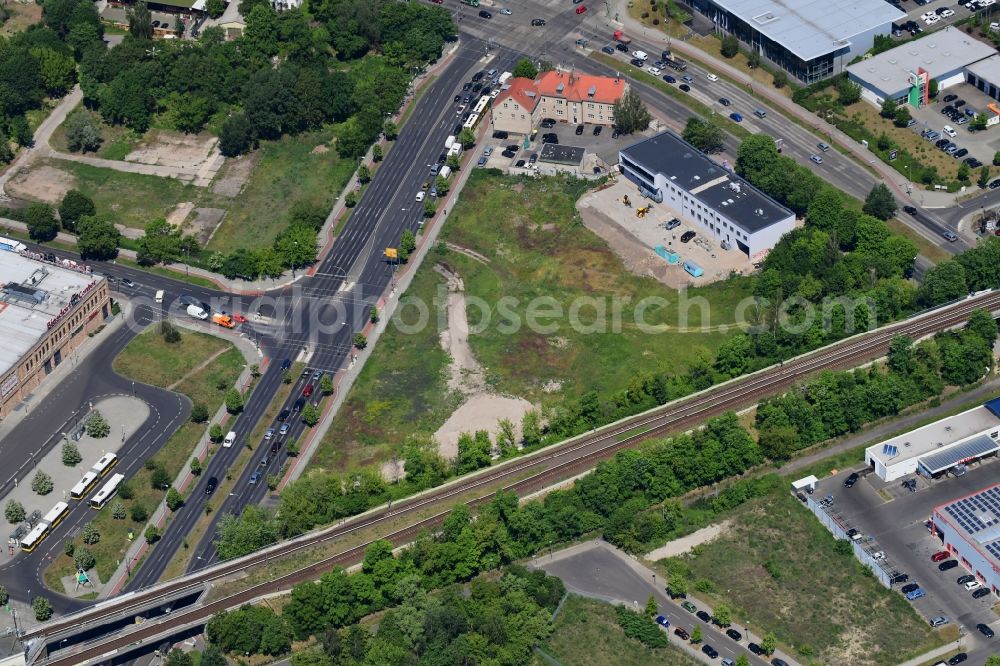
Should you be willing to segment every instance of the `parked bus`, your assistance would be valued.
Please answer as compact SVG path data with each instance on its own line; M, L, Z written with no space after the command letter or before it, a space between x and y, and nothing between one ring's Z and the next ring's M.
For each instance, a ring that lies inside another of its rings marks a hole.
M480 117L484 114L491 100L491 97L487 95L482 95L475 105L472 110L473 114L478 114Z
M35 526L20 542L21 549L26 552L32 552L37 546L47 535L50 527L44 522Z
M99 474L92 470L87 472L75 486L71 490L70 494L72 499L79 500L83 499L95 486L100 478Z
M480 117L480 115L476 113L472 113L463 125L463 129L468 129L474 131L478 124Z
M113 453L105 453L93 467L92 469L98 476L103 478L118 462L117 456Z
M90 507L94 509L102 509L107 503L117 492L121 484L126 477L122 474L114 474L89 502Z
M62 522L69 512L69 504L62 501L56 504L42 520L41 524L46 524L50 530L55 528Z

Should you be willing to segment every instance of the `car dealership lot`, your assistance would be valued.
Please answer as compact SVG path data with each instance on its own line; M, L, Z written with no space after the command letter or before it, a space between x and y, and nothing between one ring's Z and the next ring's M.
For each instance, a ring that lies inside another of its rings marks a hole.
M892 585L897 590L914 581L927 593L911 603L928 621L935 616L947 617L950 624L956 624L964 631L969 642L977 645L987 641L976 629L978 623L992 624L998 619L991 609L997 600L992 594L975 600L969 591L955 581L970 572L961 566L942 572L931 558L944 548L941 541L930 533L925 524L935 507L995 483L999 468L994 459L984 463L972 465L964 476L956 477L949 475L930 481L916 476L916 490L911 492L900 484L906 479L885 483L873 474L863 475L852 488L843 485L851 470L820 481L814 493L816 500L831 495L834 499L829 511L848 528L858 529L871 552L883 551L887 568L909 575L909 580Z

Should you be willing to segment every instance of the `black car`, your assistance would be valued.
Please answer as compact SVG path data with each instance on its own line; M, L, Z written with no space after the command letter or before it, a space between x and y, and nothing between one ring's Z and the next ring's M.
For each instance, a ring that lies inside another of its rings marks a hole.
M977 599L981 598L990 594L990 590L986 587L982 587L977 589L973 591L972 596L973 598Z
M477 93L481 91L483 87L484 83L478 82L473 85L472 89L472 93Z
M718 651L710 645L706 644L702 648L702 652L708 656L708 657L713 659L718 657Z
M853 487L859 479L859 475L855 472L856 473L852 473L845 479L844 484L845 487L849 488Z
M594 136L598 136L601 134L602 128L600 125L598 125L594 127L593 132L592 132Z
M968 164L970 168L975 169L980 168L984 164L976 158L967 158L963 161Z
M966 653L958 653L950 658L947 663L951 666L955 666L967 660L968 657Z
M628 51L628 47L625 44L619 43L617 43L615 47L618 51L625 53L629 52Z
M989 189L995 189L999 187L1000 187L1000 179L990 182L989 186Z
M969 582L976 580L975 576L970 574L966 574L959 577L956 582L960 585L963 585Z
M278 419L280 421L286 421L288 418L290 414L290 410L288 408L284 408L279 414Z
M912 216L917 216L917 208L911 205L903 205L903 211Z
M905 573L899 573L894 576L891 580L892 584L900 583L904 583L909 580L909 575Z
M703 610L699 610L696 614L697 617L704 622L711 622L711 615Z
M679 85L679 89L685 92L689 92L691 87L683 83Z
M957 159L957 158L961 158L966 156L969 152L968 149L962 148L961 148L955 152L952 156Z
M462 100L462 96L460 95L455 95L453 101L454 102L456 103Z
M692 230L689 230L683 233L680 239L682 243L686 243L693 239L696 235L696 232Z
M959 109L962 107L966 105L966 104L965 100L960 99L953 102L953 105L955 109Z
M485 10L481 10L478 15L482 18L487 19L491 19L493 14Z
M501 154L504 158L511 159L515 156L516 152L512 152L510 151L504 150Z
M508 139L508 132L504 131L495 131L492 136L496 139L504 140Z
M519 150L520 146L517 144L510 144L505 147L505 151L516 152Z
M718 101L722 106L727 107L731 105L731 101L727 98L723 97L718 99Z
M644 67L644 63L645 64L643 60L636 58L634 58L630 60L630 64L634 66L635 67L640 68Z
M943 138L935 142L935 146L940 149L941 149L947 146L950 142L951 141L947 138Z
M540 26L544 26L547 24L546 23L545 19L537 18L536 19L532 19L531 24L531 25L536 27Z
M559 144L558 137L553 135L554 136L547 136L543 137L542 143L545 143L557 145Z
M465 84L464 82L462 89L463 91L467 91L471 89L473 85L471 82L466 82Z
M537 161L538 157L538 153L531 153L528 160L529 164L533 164Z
M676 83L676 78L671 75L663 75L662 78L666 83L672 83L670 84Z
M218 479L213 476L208 478L207 484L204 492L206 496L210 496L214 493L218 486Z
M477 72L472 76L472 81L473 83L477 82L481 80L485 74L485 72L481 70Z
M735 641L739 642L742 638L742 634L734 629L731 628L726 631L726 635Z
M943 101L946 103L949 103L957 99L957 95L953 94L948 94L943 97Z
M575 134L579 136L583 134L584 132L584 125L581 124L576 127Z
M952 114L955 110L954 106L948 105L944 107L943 107L941 111L942 115L948 115Z
M540 128L549 129L555 126L556 120L552 118L543 118L540 124Z
M779 658L775 658L771 660L771 662L772 666L788 666L787 662Z
M747 649L752 653L759 656L764 654L763 648L759 645L753 642L747 644Z
M515 163L515 167L520 168L526 167L525 166L526 162L522 158Z
M689 633L684 629L680 627L675 627L674 634L682 640L689 640Z
M290 368L291 366L291 361L289 358L285 358L282 362L281 367L282 370L286 370Z
M942 562L938 564L938 569L941 571L947 571L952 569L958 566L958 560L951 559Z
M915 583L910 583L905 585L901 588L901 592L904 594L911 592L919 588L919 584Z
M305 398L300 396L295 402L293 406L293 411L297 412L301 410L304 406L305 402Z
M441 153L438 157L438 158L437 162L440 164L444 164L447 160L447 153Z
M995 634L993 630L986 624L981 623L977 625L977 630L983 635L988 638L993 638Z

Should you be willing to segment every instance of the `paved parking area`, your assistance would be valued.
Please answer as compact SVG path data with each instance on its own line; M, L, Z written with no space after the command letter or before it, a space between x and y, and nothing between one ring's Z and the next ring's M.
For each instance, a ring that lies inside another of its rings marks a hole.
M935 31L957 22L968 17L972 13L962 5L952 0L934 0L924 5L918 5L915 0L901 0L902 11L907 12L907 16L899 21L914 20L924 32ZM920 18L925 12L934 12L940 8L948 8L955 12L953 16L941 19L932 25L928 25ZM909 37L909 33L904 33L903 37Z
M925 523L934 507L994 483L1000 468L996 459L972 465L964 477L947 476L931 482L917 476L917 491L912 493L901 487L902 479L886 484L873 474L861 478L853 488L844 487L843 482L850 470L823 480L818 485L813 497L835 496L830 512L848 526L858 529L867 539L871 549L885 551L887 562L898 571L906 573L926 591L926 596L913 602L914 607L926 618L943 615L962 629L970 646L986 645L986 639L975 630L978 623L985 623L1000 629L992 606L998 602L992 594L977 600L956 582L957 578L969 572L961 566L945 572L940 572L930 556L943 549L942 542L927 530ZM902 584L893 586L898 590Z
M941 91L936 100L922 109L907 108L918 123L910 128L918 133L927 128L940 132L945 124L952 126L957 132L957 136L951 140L961 147L969 150L969 156L974 156L985 164L990 164L996 151L1000 149L1000 127L992 127L982 132L970 132L969 123L958 125L942 114L941 109L954 102L944 102L945 96L956 95L967 103L962 109L970 107L978 111L986 109L986 104L993 100L973 86L964 83ZM929 142L932 147L934 142Z
M543 145L541 141L543 133L556 133L560 149L572 147L582 149L584 154L578 167L561 163L546 163L540 160L537 166L540 173L548 175L554 173L574 172L585 176L594 175L594 166L599 167L603 174L607 172L611 165L617 164L619 150L655 132L649 131L643 134L623 135L612 139L612 127L603 126L599 135L593 135L594 125L586 124L584 132L580 135L575 134L576 124L558 123L552 128L539 130L529 142L529 148L524 148L525 135L510 133L507 139L495 139L490 134L482 144L479 155L488 147L493 147L493 152L485 166L491 168L497 168L518 173L526 173L528 169L515 169L514 165L520 160L525 160L527 168L530 155L534 153L541 157ZM501 154L505 146L517 144L518 150L513 158L507 159Z

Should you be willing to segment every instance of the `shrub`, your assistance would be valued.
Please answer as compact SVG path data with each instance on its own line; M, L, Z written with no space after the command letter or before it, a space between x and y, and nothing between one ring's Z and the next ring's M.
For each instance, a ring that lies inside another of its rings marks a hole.
M100 413L96 411L90 415L85 424L86 434L93 438L102 438L110 435L110 426Z
M128 500L133 499L134 495L134 490L131 484L126 481L122 483L119 487L118 491L118 495L121 499Z
M96 564L96 558L90 550L85 548L76 549L74 556L74 563L77 569L86 571L93 568Z
M53 491L54 485L50 476L43 472L39 471L34 476L31 483L31 487L34 492L40 495L46 495Z
M130 511L131 519L135 522L140 523L145 522L148 518L148 511L142 503L136 502L138 503L133 504Z
M155 526L151 525L145 530L144 537L149 544L155 543L160 537L160 532Z
M191 411L190 420L196 423L203 423L207 421L209 417L208 407L201 403L195 403Z
M116 499L112 505L112 517L117 520L124 520L127 515L127 511L125 506L123 502Z
M92 522L85 525L82 532L82 539L85 544L90 545L97 544L100 540L100 534Z
M26 515L26 511L21 503L15 500L11 500L6 504L5 511L5 516L8 522L12 524L18 523L24 520Z
M53 612L53 608L50 602L44 597L36 597L33 602L32 606L36 620L41 622L46 621L52 617Z
M62 445L62 461L64 465L72 467L76 465L82 461L82 456L80 453L79 449L75 443L67 441Z

